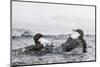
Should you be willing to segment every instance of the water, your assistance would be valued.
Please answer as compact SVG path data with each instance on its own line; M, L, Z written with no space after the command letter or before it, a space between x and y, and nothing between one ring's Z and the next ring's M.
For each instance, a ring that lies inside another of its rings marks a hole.
M29 55L30 54L22 54L24 53L20 54L14 53L13 49L14 51L15 49L18 50L21 48L23 48L27 46L34 45L34 43L32 37L24 38L18 38L12 39L12 63L15 65L21 65L36 64L41 64L54 63L58 63L62 62L60 63L67 62L72 62L87 61L91 61L95 60L95 37L93 36L89 37L91 36L86 36L88 37L84 37L87 43L87 53L75 54L72 53L74 52L64 52L58 53L56 52L52 53L48 53L44 55L40 56L37 56L33 54ZM55 40L54 44L60 44L64 42L64 40L60 40L62 39L58 40ZM57 49L56 47L55 49ZM59 51L59 48L58 49Z
M21 65L36 64L41 64L54 63L58 63L69 62L73 62L88 61L94 61L95 59L95 36L85 36L84 39L86 40L87 46L87 53L81 53L79 54L75 53L74 55L75 50L77 50L77 49L73 50L70 52L62 52L58 53L60 49L59 47L54 48L54 49L53 53L48 53L44 55L39 56L32 54L25 54L23 53L19 54L13 51L15 50L19 50L21 48L25 48L23 47L34 45L34 41L33 41L32 37L25 37L13 38L12 41L12 63L15 65ZM48 40L52 40L53 39L54 41L54 45L59 45L65 41L66 39L62 37L63 38L59 37L58 39L54 37L54 39L52 36L51 38L47 38ZM80 50L78 48L78 51L82 51Z

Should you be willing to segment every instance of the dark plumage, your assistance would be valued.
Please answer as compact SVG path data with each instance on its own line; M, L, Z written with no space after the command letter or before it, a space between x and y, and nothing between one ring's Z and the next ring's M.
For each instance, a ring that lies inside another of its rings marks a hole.
M83 51L84 53L87 52L86 49L87 45L86 42L83 37L84 36L84 32L80 29L77 29L76 32L77 32L81 35L78 37L83 46Z
M39 40L42 36L43 37L44 36L40 33L36 33L38 34L35 34L33 39L34 39L35 44L38 45L40 43Z
M72 50L77 47L79 46L77 45L81 45L83 48L83 53L88 52L86 50L86 46L87 46L86 42L83 37L84 35L83 31L80 29L76 29L78 30L72 30L79 33L80 35L77 39L73 39L70 37L68 38L66 42L62 44L63 51L64 49L67 53L68 52Z
M49 46L50 45L45 46L38 40L44 36L40 33L38 33L34 36L33 40L34 39L35 44L32 48L31 50L37 51L41 51L41 49L45 49L45 52L52 52L53 48L52 50L53 47L51 45Z
M39 41L39 39L44 36L40 33L38 33L34 35L33 39L35 43L35 44L32 48L32 49L29 50L40 51L43 47L43 43L42 45Z

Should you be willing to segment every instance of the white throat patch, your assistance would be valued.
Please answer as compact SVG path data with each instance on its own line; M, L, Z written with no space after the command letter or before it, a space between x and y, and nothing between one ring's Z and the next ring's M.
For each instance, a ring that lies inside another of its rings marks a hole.
M77 32L73 31L71 35L71 36L72 39L76 39L81 35Z
M51 43L51 42L44 38L40 38L39 41L42 45L43 43L43 46L50 45Z

